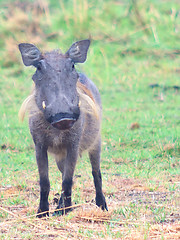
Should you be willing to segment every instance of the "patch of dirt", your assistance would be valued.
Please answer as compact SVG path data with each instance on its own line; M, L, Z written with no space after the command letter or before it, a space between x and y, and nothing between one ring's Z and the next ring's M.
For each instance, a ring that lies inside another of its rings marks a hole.
M19 150L15 148L15 147L10 144L2 144L0 147L0 151L3 150L1 151L14 152L19 152Z
M138 129L140 128L140 124L136 122L134 123L132 123L130 127L131 130Z
M180 239L180 224L176 223L172 224L156 224L152 226L151 227L149 233L149 239L162 239L162 235L164 238L164 239L168 239L171 240L176 239Z

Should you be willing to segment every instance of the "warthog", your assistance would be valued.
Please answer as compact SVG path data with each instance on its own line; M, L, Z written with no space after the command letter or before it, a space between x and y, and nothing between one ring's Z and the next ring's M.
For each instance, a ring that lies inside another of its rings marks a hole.
M101 117L102 111L100 95L98 90L94 83L83 74L76 71L74 64L86 62L87 52L90 44L90 40L83 40L74 43L64 55L58 50L54 50L50 52L41 53L37 47L28 43L23 43L19 44L19 49L21 53L23 62L25 66L34 66L36 71L32 78L34 82L34 89L32 93L23 103L20 110L20 116L23 120L26 111L29 111L29 125L31 134L35 145L36 157L39 172L40 182L40 202L37 217L49 216L49 208L48 197L50 189L50 185L48 173L48 152L54 155L58 167L62 174L62 192L55 213L64 214L70 210L73 175L78 156L81 156L82 152L86 150L88 152L92 167L92 174L94 178L94 182L96 191L96 205L104 209L108 210L104 196L102 192L102 183L100 167L101 139L101 135L100 131L101 125Z

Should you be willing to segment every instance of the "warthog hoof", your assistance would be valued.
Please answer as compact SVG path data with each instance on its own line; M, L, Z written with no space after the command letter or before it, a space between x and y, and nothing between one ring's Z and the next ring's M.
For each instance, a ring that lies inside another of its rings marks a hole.
M49 203L45 203L47 204L40 204L39 209L38 207L38 211L36 217L40 218L48 216L49 218Z
M73 210L73 208L71 208L71 197L65 197L62 195L61 195L58 206L57 207L53 214L53 216L58 216L67 214L68 212Z
M107 210L108 212L108 210L105 198L103 194L99 194L101 195L96 195L96 205L102 209L103 210Z

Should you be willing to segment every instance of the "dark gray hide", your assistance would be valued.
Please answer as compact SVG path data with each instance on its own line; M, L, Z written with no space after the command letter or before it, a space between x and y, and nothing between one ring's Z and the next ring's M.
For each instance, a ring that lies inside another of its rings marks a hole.
M39 112L35 114L30 114L29 123L31 133L35 144L36 156L40 179L40 202L37 216L42 217L48 215L49 208L48 197L50 188L50 184L48 174L48 156L47 152L53 153L55 157L57 165L62 174L62 193L58 204L56 213L61 214L68 212L71 208L65 209L71 205L71 195L73 175L78 156L87 149L90 158L96 191L96 204L103 209L107 209L106 201L102 192L102 184L100 168L101 136L100 137L101 113L101 104L99 92L93 82L84 75L76 72L74 65L76 63L81 63L85 62L90 42L89 40L83 40L73 44L67 52L63 54L58 51L54 51L43 54L39 51L37 47L31 44L23 43L19 44L19 49L22 56L23 62L27 67L32 65L37 68L33 78L35 85L35 101L38 108ZM91 93L99 110L99 117L80 110L79 103L79 96L77 90L77 83L78 79ZM64 208L63 210L57 210Z

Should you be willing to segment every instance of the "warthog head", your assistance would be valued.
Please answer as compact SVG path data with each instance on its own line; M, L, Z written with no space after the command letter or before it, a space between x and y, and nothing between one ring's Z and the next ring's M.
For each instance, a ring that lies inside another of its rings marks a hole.
M90 40L83 40L73 44L67 52L63 54L56 50L42 54L37 47L31 44L27 43L23 43L19 44L19 49L21 53L24 65L27 66L34 66L36 69L36 71L32 78L35 84L35 89L36 93L35 95L37 107L43 112L45 118L52 126L61 130L65 130L71 128L78 119L80 114L79 103L79 99L76 87L77 81L79 76L75 69L74 64L77 63L81 63L85 62L87 56L87 52L90 44Z

